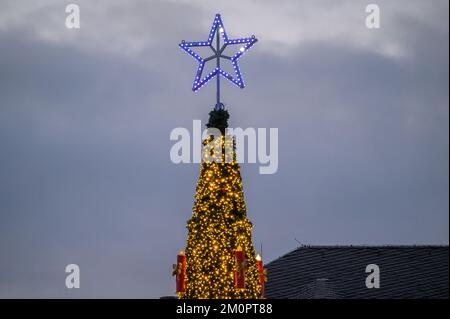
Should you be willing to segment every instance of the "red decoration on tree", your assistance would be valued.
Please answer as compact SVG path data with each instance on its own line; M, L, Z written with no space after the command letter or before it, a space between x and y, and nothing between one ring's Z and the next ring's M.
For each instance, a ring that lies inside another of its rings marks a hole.
M246 261L244 252L240 246L235 250L235 259L236 263L235 276L235 285L237 289L245 289L245 273L247 266L247 261Z
M264 285L266 281L267 283L267 269L265 268L263 268L263 264L260 256L258 255L256 258L259 275L260 284L261 288L261 297L264 298Z
M185 291L185 287L186 285L185 281L186 273L186 257L183 251L179 251L181 252L177 255L177 264L173 264L173 271L172 275L177 277L176 278L176 291L177 293L181 293Z

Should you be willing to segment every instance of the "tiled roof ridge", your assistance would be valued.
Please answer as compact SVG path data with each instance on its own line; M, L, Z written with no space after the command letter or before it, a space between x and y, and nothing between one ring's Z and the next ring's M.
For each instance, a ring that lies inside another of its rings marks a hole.
M294 251L300 248L445 248L450 246L447 244L389 244L379 245L357 244L342 244L328 245L302 244L291 251Z
M306 249L304 248L312 249L349 248L377 249L383 249L414 248L426 249L443 248L449 248L449 245L443 244L393 244L377 245L355 244L356 245L351 244L347 244L341 245L342 244L330 245L325 245L303 244L276 258L268 263L271 263L284 257L291 254L300 249Z

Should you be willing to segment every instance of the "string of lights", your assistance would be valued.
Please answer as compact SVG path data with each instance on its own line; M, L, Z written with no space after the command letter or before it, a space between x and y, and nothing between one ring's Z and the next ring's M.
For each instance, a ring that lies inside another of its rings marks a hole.
M255 35L245 38L233 39L229 39L225 28L221 18L220 14L216 14L207 40L203 41L196 41L188 42L183 40L178 46L195 59L199 64L194 79L192 89L195 93L197 91L213 78L217 76L217 106L221 106L220 97L220 76L222 76L232 83L240 88L245 88L244 81L238 63L239 58L257 42ZM213 53L210 57L203 58L192 49L195 47L209 47ZM230 74L221 68L220 64L221 59L230 60L234 71L234 76ZM206 63L212 60L216 60L216 67L210 72L203 77L203 73ZM224 54L225 49L231 45L239 45L239 48L234 55L228 56ZM214 44L214 37L216 40Z

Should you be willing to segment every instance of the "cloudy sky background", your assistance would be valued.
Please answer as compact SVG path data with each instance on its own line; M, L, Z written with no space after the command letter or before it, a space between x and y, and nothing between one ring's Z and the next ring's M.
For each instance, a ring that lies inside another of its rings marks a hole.
M192 128L192 119L206 120L214 101L214 85L209 85L196 94L190 91L196 63L176 46L182 40L205 40L215 13L220 12L230 37L256 35L260 42L239 62L247 85L243 91L224 83L223 100L231 113L231 127L279 127L279 171L273 175L259 175L257 164L244 164L242 171L248 214L254 225L253 240L258 251L261 243L266 263L299 246L294 237L303 244L449 244L449 82L448 1L375 1L381 7L381 30L369 30L364 25L366 1L263 1L259 0L243 1L167 1L77 0L81 10L81 30L69 30L64 26L67 1L0 0L0 297L121 297L154 298L175 293L171 266L179 249L184 247L187 233L185 223L190 217L200 165L171 163L169 132L176 127ZM75 263L81 267L81 288L69 290L64 286L66 264Z

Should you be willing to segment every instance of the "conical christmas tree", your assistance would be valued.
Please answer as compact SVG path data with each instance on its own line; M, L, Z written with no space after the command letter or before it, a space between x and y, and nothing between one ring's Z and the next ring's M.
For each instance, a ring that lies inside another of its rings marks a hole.
M204 298L261 298L260 276L251 237L252 233L252 223L247 219L240 168L236 160L234 140L229 136L224 135L229 115L225 109L210 111L209 128L217 128L222 134L214 139L212 135L203 141L204 147L200 174L197 186L192 218L187 222L188 236L186 251L186 284L184 292L180 293L178 297L191 299ZM232 150L231 158L227 157L227 148ZM210 161L213 157L217 161Z

